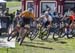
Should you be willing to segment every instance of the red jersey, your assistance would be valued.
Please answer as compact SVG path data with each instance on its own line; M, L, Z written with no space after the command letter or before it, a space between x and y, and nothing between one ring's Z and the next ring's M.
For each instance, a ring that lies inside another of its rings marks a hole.
M74 21L75 20L75 16L73 15L71 15L70 18L70 20Z

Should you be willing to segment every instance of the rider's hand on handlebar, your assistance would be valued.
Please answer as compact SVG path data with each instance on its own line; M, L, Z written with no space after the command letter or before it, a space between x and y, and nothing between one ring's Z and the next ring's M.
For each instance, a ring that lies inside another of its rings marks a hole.
M52 25L48 25L47 28L49 29L51 26Z

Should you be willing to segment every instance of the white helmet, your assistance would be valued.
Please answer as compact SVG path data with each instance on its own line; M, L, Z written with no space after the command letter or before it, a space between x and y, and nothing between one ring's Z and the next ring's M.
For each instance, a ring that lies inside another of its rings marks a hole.
M28 11L31 12L32 12L33 9L32 8L28 8Z
M46 16L50 15L49 14L47 11L43 14Z

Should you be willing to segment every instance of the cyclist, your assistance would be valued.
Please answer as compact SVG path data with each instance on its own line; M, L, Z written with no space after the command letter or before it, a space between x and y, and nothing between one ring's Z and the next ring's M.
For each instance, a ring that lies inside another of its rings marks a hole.
M66 23L67 21L65 28L65 34L68 35L70 34L72 30L71 30L73 27L75 20L75 12L72 8L71 10L71 14L66 17L67 18ZM72 27L72 28L71 29L71 27Z
M20 22L20 26L21 28L19 34L20 32L19 36L18 41L23 37L21 36L23 31L27 31L26 32L29 30L30 26L35 19L34 13L32 13L33 9L32 8L28 8L28 10L27 11L23 11L19 16L21 20ZM28 30L23 30L26 29Z
M43 14L45 15L43 15L39 18L36 20L38 21L42 19L42 23L44 24L41 26L45 28L41 31L44 32L46 29L49 34L50 30L50 27L51 29L53 19L52 18L47 11ZM39 38L43 38L43 35L39 36L37 37ZM47 35L45 39L47 39L47 36L49 35Z
M20 14L18 17L19 17L17 21L16 19L17 23L17 24L15 28L10 34L12 34L14 32L19 32L19 33L18 42L22 36L21 37L21 32L25 29L23 28L29 29L30 27L29 23L30 25L33 19L34 22L35 17L33 13L32 12L32 8L28 8L28 10L26 11L24 11L21 13Z
M71 24L72 28L75 28L75 12L74 8L71 12L72 15L70 16Z
M51 16L50 16L48 12L45 12L44 15L43 15L39 18L37 20L43 19L43 23L45 28L47 27L50 28L52 24L52 20L53 20Z
M20 15L21 19L22 17L22 22L23 22L21 26L24 27L25 24L31 24L29 23L33 21L31 20L35 20L35 17L33 13L31 12L33 11L32 8L28 8L28 10L27 11L23 11Z

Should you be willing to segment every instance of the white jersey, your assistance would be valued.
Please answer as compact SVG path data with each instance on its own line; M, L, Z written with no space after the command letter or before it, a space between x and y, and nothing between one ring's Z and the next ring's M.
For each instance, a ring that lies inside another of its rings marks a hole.
M46 23L48 21L52 22L50 21L52 21L52 18L49 14L47 19L45 15L40 16L43 18L43 22Z

